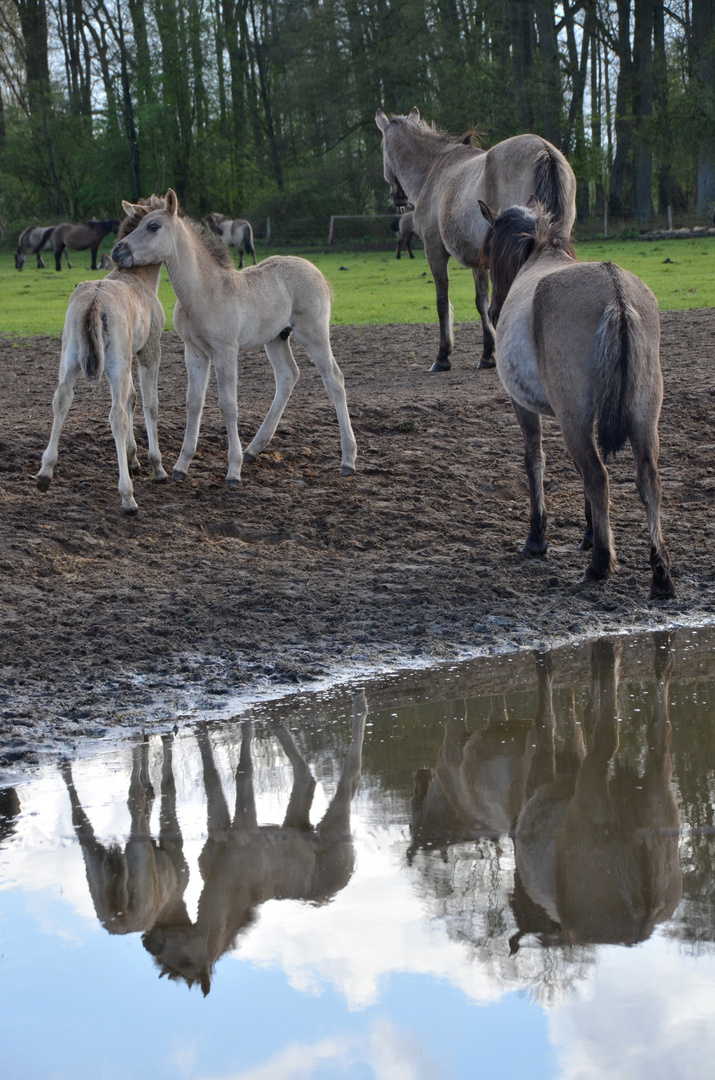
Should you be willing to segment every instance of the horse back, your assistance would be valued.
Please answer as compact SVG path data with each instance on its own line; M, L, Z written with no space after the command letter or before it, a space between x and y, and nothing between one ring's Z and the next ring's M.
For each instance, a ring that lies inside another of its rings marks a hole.
M493 209L502 210L515 205L525 205L534 194L558 220L564 223L569 232L575 219L576 180L570 165L558 149L541 137L531 133L512 137L497 144L487 152L484 164L484 195L479 196Z

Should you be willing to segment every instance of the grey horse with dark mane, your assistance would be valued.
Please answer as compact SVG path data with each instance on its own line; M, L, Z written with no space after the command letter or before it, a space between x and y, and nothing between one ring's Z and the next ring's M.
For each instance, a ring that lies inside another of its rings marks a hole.
M63 250L69 267L71 267L66 249L78 251L91 249L91 270L97 270L97 253L103 239L110 233L117 233L121 222L116 219L90 220L83 224L62 223L46 231L39 245L32 250L41 250L48 241L54 250L56 271L61 271L61 261Z
M656 297L639 278L611 263L578 263L566 230L536 199L527 206L513 206L497 215L482 201L481 210L491 227L483 245L481 264L490 268L493 293L490 314L496 330L497 371L510 397L522 430L531 502L530 529L523 552L527 555L544 555L547 549L541 414L554 416L584 483L586 527L581 548L593 552L585 577L591 580L606 579L616 567L609 513L609 480L604 461L630 441L635 456L637 489L646 508L650 538L651 597L666 598L675 595L667 550L661 533L658 423L664 394L659 355L660 325Z
M525 202L534 193L570 233L575 217L576 180L572 169L558 149L540 136L525 133L506 140L485 151L474 145L471 136L460 139L439 132L422 120L416 107L407 116L387 116L380 108L375 121L382 134L384 176L390 187L390 197L395 206L403 207L409 202L414 205L414 229L421 237L436 289L441 342L431 372L450 370L453 341L448 264L450 256L474 271L476 303L483 325L483 351L479 367L494 367L494 332L489 316L489 271L478 265L478 257L488 226L479 209L479 198L499 209Z

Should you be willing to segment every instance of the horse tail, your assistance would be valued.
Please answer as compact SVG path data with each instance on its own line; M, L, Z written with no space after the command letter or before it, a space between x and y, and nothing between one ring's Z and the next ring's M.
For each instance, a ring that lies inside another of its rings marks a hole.
M607 274L613 289L613 296L604 309L596 334L594 347L595 383L595 416L597 441L605 460L622 449L630 433L639 373L647 367L648 343L641 316L625 294L623 287L622 271L612 263L603 263L602 267Z
M543 145L536 158L533 176L534 189L533 193L551 214L556 222L566 222L571 216L571 200L568 195L573 186L570 167L561 153L553 146L544 140Z
M246 252L250 255L255 256L252 227L247 221L244 227L244 235L243 242Z
M103 308L99 295L96 292L85 308L82 315L79 332L79 338L78 359L84 375L89 383L96 384L101 378L104 371L105 361L104 335L108 332L107 315Z

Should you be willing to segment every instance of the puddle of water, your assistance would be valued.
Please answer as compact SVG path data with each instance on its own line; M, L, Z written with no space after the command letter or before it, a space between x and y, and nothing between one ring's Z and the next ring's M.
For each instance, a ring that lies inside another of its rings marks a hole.
M713 872L715 632L680 629L672 640L662 633L546 653L493 658L374 681L361 693L347 689L258 704L245 719L186 727L174 735L94 753L90 744L72 764L52 765L0 797L0 1074L18 1080L130 1078L467 1078L479 1072L497 1078L709 1076L715 1051L715 910Z

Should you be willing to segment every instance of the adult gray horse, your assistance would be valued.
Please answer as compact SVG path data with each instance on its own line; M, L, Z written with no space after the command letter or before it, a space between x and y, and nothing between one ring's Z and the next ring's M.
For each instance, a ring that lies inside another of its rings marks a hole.
M473 270L477 305L483 328L483 350L479 367L494 367L494 334L489 315L489 272L478 265L478 255L489 226L479 210L479 198L499 209L526 202L533 193L563 225L568 235L575 219L576 178L566 159L550 142L534 134L522 134L506 140L485 151L473 145L471 137L460 139L439 132L422 120L416 107L407 116L388 116L378 108L375 121L383 136L382 146L385 178L390 187L391 201L400 208L410 202L414 205L414 228L423 241L426 257L435 282L440 330L440 347L430 372L450 370L453 345L453 313L449 298L449 256Z

